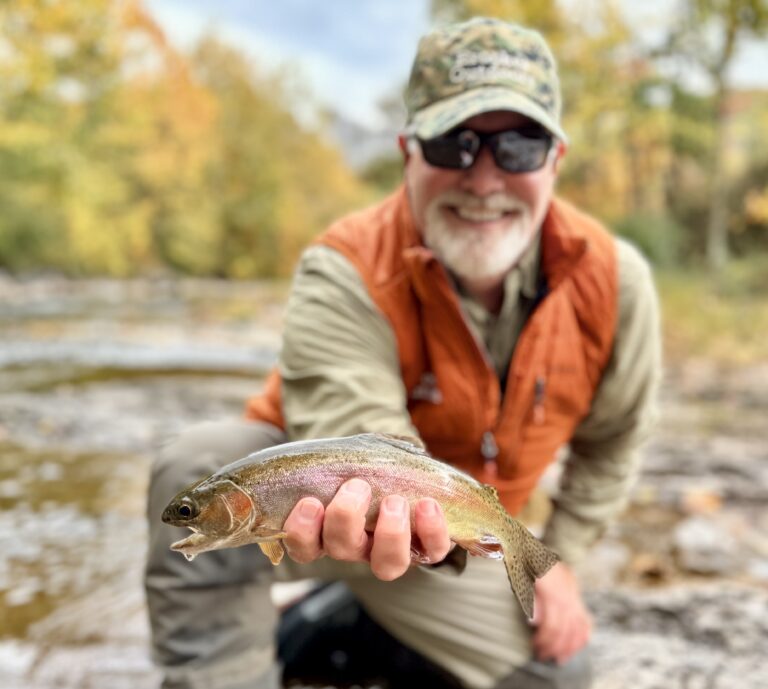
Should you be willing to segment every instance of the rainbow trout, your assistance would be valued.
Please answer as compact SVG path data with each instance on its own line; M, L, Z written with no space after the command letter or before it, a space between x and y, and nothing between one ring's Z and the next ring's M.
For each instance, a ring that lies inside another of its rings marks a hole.
M353 477L364 479L371 485L372 499L366 518L366 530L374 531L380 502L386 495L397 494L409 500L412 510L418 498L431 497L438 501L444 512L451 540L474 555L504 560L511 587L525 613L532 618L535 579L543 575L558 560L556 556L505 511L493 487L482 484L466 474L429 456L418 440L380 434L362 434L356 436L292 442L266 449L234 462L179 493L164 510L162 518L167 524L189 527L194 533L170 546L191 560L201 552L256 543L276 566L285 552L281 541L286 535L282 527L295 504L303 497L314 496L326 506L344 482Z

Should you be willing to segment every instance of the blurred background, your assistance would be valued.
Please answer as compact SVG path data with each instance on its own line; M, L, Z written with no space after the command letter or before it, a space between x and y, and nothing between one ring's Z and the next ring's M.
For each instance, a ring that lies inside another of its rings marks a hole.
M287 0L278 3L226 0L0 0L0 684L7 689L154 687L140 581L145 546L144 503L148 466L155 448L177 430L199 420L237 415L276 357L287 283L301 249L337 215L382 197L398 184L402 170L395 137L404 120L401 96L419 35L438 23L482 13L523 22L543 31L559 60L570 144L559 191L640 247L654 266L663 309L666 367L660 426L646 448L644 466L626 513L606 535L580 574L599 624L595 637L596 688L685 689L766 686L768 634L768 9L768 0L540 0L390 0L386 2Z

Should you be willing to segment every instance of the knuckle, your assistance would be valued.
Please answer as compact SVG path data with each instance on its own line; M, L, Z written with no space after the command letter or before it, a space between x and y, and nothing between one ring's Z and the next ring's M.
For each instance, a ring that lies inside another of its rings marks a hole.
M331 538L361 527L365 516L343 502L341 504L332 502L326 510L324 528Z
M347 532L334 533L332 532L324 536L324 548L326 553L335 560L352 562L362 560L364 555L366 537L363 532L357 539L351 533Z
M354 559L348 549L342 546L336 545L331 542L326 544L326 553L333 559L341 561L349 561Z
M292 560L300 564L306 564L313 561L319 557L322 552L318 549L290 543L287 538L284 542L285 548L288 555Z

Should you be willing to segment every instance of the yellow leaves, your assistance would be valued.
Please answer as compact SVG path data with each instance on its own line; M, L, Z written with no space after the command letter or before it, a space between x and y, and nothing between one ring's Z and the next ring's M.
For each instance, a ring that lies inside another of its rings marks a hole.
M747 221L755 224L768 226L768 186L760 190L750 190L744 200L744 208Z
M163 266L198 274L240 277L288 275L301 248L334 217L367 199L367 190L318 135L300 126L289 111L289 89L284 80L260 74L254 65L232 48L207 38L192 57L176 52L137 0L83 0L79 2L10 0L0 3L2 28L13 27L0 41L0 218L0 265L11 267L45 266L78 274L128 275Z

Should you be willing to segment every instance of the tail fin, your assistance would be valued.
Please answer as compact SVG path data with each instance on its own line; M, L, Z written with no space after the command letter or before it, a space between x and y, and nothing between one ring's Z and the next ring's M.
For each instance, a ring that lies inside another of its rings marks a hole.
M505 515L507 518L501 541L504 553L504 560L511 587L527 617L532 620L534 604L534 587L535 579L544 575L559 559L557 555L532 535L524 526L509 515Z

